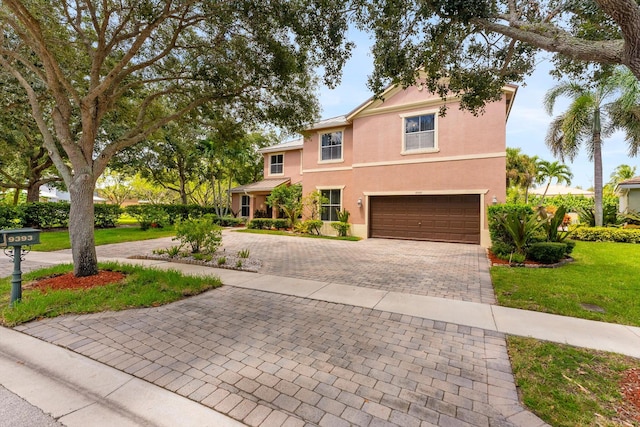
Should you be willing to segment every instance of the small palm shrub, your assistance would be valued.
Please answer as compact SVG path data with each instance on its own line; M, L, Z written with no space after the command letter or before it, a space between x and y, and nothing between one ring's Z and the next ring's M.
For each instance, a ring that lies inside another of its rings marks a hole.
M178 221L176 224L176 236L173 240L180 240L182 245L189 245L193 254L202 252L207 254L214 253L222 243L222 238L221 227L215 224L213 218L207 215L200 218Z

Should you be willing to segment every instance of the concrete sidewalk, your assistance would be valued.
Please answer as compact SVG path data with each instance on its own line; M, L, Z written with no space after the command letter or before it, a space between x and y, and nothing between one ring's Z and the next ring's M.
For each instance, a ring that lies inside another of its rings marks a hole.
M0 328L0 384L56 418L65 425L242 425L230 418L184 397L78 354L12 330ZM494 305L394 292L326 282L151 260L112 258L108 260L182 271L185 275L217 275L225 285L353 306L466 326L513 335L528 336L551 341L640 357L640 328L507 308ZM70 255L58 253L38 253L32 267L71 261ZM536 426L545 424L534 416L521 413L518 418L509 419L515 425ZM27 260L25 271L31 267Z

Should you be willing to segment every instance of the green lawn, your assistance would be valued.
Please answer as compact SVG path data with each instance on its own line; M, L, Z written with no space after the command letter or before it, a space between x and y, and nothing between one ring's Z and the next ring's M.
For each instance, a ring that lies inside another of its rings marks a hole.
M114 263L100 263L99 269L124 272L126 276L123 283L116 283L84 290L58 290L46 292L29 288L29 282L37 278L72 272L72 264L61 265L24 274L22 300L13 307L9 307L11 276L0 280L0 323L6 326L12 326L42 317L55 317L59 315L73 313L91 313L109 310L122 310L132 308L157 306L198 294L210 289L222 286L218 277L202 277L186 276L175 270L166 271Z
M147 230L142 230L138 227L117 227L119 228L99 229L95 229L94 235L95 237L96 246L115 243L152 239L172 236L176 235L173 227L157 228L151 228ZM45 252L71 248L68 231L63 231L53 231L41 232L40 237L41 244L32 246L32 250Z
M558 268L523 268L491 267L491 273L498 304L505 306L628 325L640 326L640 244L634 244L593 242L578 242L572 255L576 261ZM584 308L581 304L595 305L604 309L604 313L593 312Z
M640 360L616 354L587 350L525 338L508 337L508 347L516 383L520 389L523 403L532 411L546 422L555 427L592 426L609 426L620 425L637 426L638 422L622 410L620 415L616 410L631 409L623 398L620 389L620 383L625 371L631 368L640 368Z

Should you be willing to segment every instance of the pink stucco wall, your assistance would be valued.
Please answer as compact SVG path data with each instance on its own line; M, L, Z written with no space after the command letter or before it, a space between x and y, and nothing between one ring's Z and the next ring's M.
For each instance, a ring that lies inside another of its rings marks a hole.
M291 183L297 183L302 180L301 167L300 167L302 155L302 150L290 150L281 152L265 153L264 156L264 179L286 177L291 178ZM274 175L270 174L270 155L284 154L284 164L283 173Z
M482 193L485 206L491 203L494 196L502 203L506 198L505 177L506 122L507 106L505 100L489 104L484 114L476 117L467 112L459 111L457 103L450 103L445 117L436 117L437 149L432 152L411 154L403 153L404 116L434 111L437 115L439 106L429 102L406 109L390 107L430 100L428 96L414 88L410 88L381 103L353 120L352 125L344 128L344 161L337 163L322 163L318 161L318 142L321 131L314 132L304 142L304 194L319 188L342 188L343 207L351 212L351 224L364 226L366 222L366 194L374 193L399 194L433 194L468 191L474 194ZM358 198L363 200L363 207L357 207ZM483 229L489 227L485 218Z

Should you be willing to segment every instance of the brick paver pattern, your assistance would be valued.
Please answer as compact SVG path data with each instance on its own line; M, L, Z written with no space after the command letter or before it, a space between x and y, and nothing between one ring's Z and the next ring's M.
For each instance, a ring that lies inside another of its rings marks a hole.
M222 250L234 253L247 248L252 258L260 259L263 264L260 273L366 287L381 290L491 304L496 302L488 270L488 262L485 249L475 245L378 239L368 239L356 242L241 233L224 230ZM144 255L151 255L154 249L167 248L178 243L169 238L100 246L95 249L99 257L124 257ZM23 263L24 271L39 267L36 253L27 256ZM10 275L12 270L11 260L0 260L0 277Z
M500 407L521 411L507 354L504 336L490 331L356 307L226 286L189 299L161 307L47 319L22 325L16 329L65 347L187 397L252 426L349 426L396 425L400 426L457 425L487 426L510 425Z

